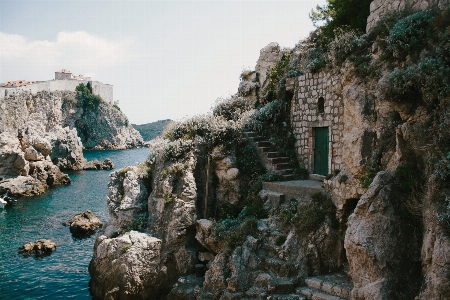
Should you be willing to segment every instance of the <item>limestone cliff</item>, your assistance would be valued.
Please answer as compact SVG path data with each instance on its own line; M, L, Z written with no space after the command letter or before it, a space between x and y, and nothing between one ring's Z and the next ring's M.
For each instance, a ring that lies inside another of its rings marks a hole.
M109 104L102 102L94 109L81 103L76 92L62 91L48 92L44 91L32 94L23 90L16 93L10 93L0 99L0 132L1 137L0 156L0 193L8 191L16 195L27 195L40 194L53 185L70 183L70 179L59 170L97 169L99 167L88 164L83 155L83 148L100 149L124 149L142 145L142 139L137 131L132 128L124 114ZM108 162L103 166L99 165L100 168L109 168L113 165Z
M314 47L317 32L291 50L283 49L273 43L262 49L256 70L243 73L237 95L219 104L210 115L196 117L172 126L163 139L153 143L151 152L145 164L128 168L112 176L107 200L112 218L103 235L98 235L90 270L93 277L91 288L99 300L111 295L124 300L130 287L135 298L149 298L143 291L151 290L161 299L335 299L316 290L317 288L343 299L450 299L450 202L449 189L450 168L449 137L450 61L449 12L432 10L417 12L409 10L387 15L364 35L351 31L340 31L325 51ZM248 139L258 146L266 159L276 165L293 164L292 155L319 181L316 194L304 188L299 196L273 191L265 181L284 178L261 169ZM126 251L119 255L114 249L105 254L106 244L116 245L133 233L138 224L146 239L157 239L161 243L139 251L151 251L148 270L138 269L138 273L152 280L135 282L128 260L120 271L120 282L104 276L117 260L126 261ZM350 281L345 284L331 283L313 277L338 273ZM136 222L144 214L146 223Z
M113 106L105 102L101 101L97 107L92 107L84 105L78 98L76 92L62 91L57 91L51 92L43 91L36 94L31 94L23 91L16 94L11 94L1 99L0 111L1 115L0 120L0 132L8 131L16 135L19 128L24 131L28 128L30 130L37 128L46 132L58 126L63 127L67 126L71 129L76 129L77 133L80 138L83 145L86 149L124 149L141 146L143 142L139 133L130 125L126 116L119 110Z

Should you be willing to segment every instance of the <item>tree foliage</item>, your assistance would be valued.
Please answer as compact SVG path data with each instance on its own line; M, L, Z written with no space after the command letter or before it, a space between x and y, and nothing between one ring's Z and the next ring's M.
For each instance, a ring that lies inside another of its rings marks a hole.
M88 109L93 111L97 111L98 107L100 104L102 100L99 96L92 94L91 89L90 83L87 83L87 85L80 83L76 88L78 100L82 103L83 107L83 109L87 110Z
M321 29L322 34L329 39L333 39L335 29L342 27L348 27L351 29L359 30L364 32L366 30L367 18L370 13L370 6L371 0L327 0L327 5L321 6L317 5L316 10L312 10L310 14L310 18L315 26Z

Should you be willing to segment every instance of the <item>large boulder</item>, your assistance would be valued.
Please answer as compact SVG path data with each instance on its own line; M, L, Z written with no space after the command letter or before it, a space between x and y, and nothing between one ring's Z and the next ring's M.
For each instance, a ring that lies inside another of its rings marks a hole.
M89 210L85 210L87 211L75 215L72 219L68 221L68 225L70 226L70 230L73 235L77 236L81 236L90 235L94 233L97 228L103 225L99 218L93 213Z
M416 250L410 246L412 241L410 227L406 227L398 211L398 196L395 191L395 176L388 172L379 172L366 193L362 196L349 220L344 243L354 286L352 293L352 299L395 299L399 290L405 291L409 289L407 284L414 284L411 276L417 275L412 273L421 270L414 270L417 263Z
M161 240L153 237L147 234L135 231L131 231L117 238L109 239L105 236L98 236L94 250L94 255L89 266L89 271L91 275L90 289L94 298L103 299L158 299L158 290L164 277L164 272L168 272L166 268L160 269L160 262Z

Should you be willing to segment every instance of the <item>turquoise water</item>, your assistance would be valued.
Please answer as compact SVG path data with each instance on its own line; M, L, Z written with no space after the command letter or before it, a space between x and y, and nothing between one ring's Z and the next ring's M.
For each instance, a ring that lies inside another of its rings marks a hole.
M18 199L17 204L0 211L0 299L91 299L88 285L90 278L88 271L88 266L92 255L95 236L82 239L73 238L68 227L63 226L62 222L71 218L77 213L90 209L104 222L109 220L106 202L106 196L108 177L111 171L99 171L86 171L68 172L72 181L71 185L54 188L44 195L33 197L25 197ZM85 151L84 156L89 160L110 158L115 165L116 169L142 161L147 157L148 147L130 150L118 151ZM41 238L50 239L58 244L56 250L52 255L37 259L33 257L24 257L18 254L18 248L24 244Z

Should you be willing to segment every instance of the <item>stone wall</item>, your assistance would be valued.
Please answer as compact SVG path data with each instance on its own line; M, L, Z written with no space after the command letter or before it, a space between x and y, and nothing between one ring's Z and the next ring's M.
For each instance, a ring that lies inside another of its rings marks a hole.
M110 104L113 104L113 86L108 84L104 84L100 82L96 81L91 81L92 91L92 93L99 96L106 102Z
M411 8L416 11L421 10L423 11L431 8L432 7L437 7L442 10L443 9L450 7L450 0L373 0L370 6L370 14L367 20L366 32L369 32L379 19L384 16L387 12L391 11L400 10L407 8Z
M293 78L287 80L287 90L293 92L291 117L294 133L296 137L296 147L297 155L310 172L314 172L314 128L321 127L328 127L329 131L329 149L328 174L334 170L342 168L342 147L340 144L343 127L343 113L342 86L339 79L339 74L335 74L328 72L321 72L319 73L308 73L299 77ZM324 111L319 113L318 102L321 97L324 101Z
M1 99L10 95L16 95L20 93L26 92L30 92L32 94L36 94L43 91L53 92L58 91L75 91L76 87L81 83L87 84L89 81L71 80L49 80L47 81L37 82L37 83L21 87L13 88L8 88L0 87L0 99ZM96 81L90 81L93 88L93 93L100 96L104 101L110 104L113 104L113 86Z

